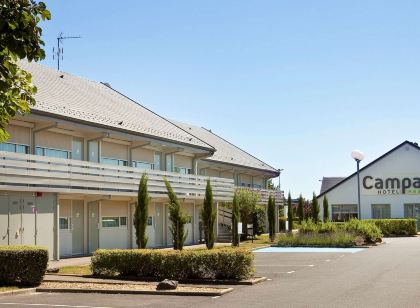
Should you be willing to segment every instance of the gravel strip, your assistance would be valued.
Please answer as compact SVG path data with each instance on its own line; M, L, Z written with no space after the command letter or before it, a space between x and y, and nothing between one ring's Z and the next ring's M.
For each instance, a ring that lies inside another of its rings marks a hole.
M43 282L39 288L54 289L76 289L99 290L122 290L145 291L156 291L156 284L138 284L116 283L111 283L75 282ZM201 287L179 286L176 290L170 290L164 292L217 292L221 290L220 288Z

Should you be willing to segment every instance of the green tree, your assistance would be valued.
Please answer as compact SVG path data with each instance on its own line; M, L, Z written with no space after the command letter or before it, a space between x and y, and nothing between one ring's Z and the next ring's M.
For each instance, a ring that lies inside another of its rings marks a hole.
M260 200L260 194L256 192L246 189L237 189L236 194L238 205L239 203L240 218L243 225L243 232L245 239L248 235L247 224L252 220L252 216L258 203Z
M300 195L298 201L298 203L297 214L299 218L299 222L301 223L304 219L305 218L304 213L304 200L301 194Z
M315 194L316 193L313 193L312 206L312 218L315 223L318 223L319 219L320 208L319 205L318 200Z
M287 204L288 208L288 228L290 232L293 230L294 214L293 208L292 205L292 201L290 191L288 194Z
M165 183L169 200L168 208L169 210L169 218L171 225L169 228L173 238L173 246L175 250L182 250L188 233L185 229L185 225L188 221L188 218L182 211L181 205L179 201L168 180L164 178Z
M45 58L45 53L42 47L45 43L41 40L42 30L38 25L40 21L49 20L51 16L44 3L31 0L9 0L0 2L0 143L5 141L9 138L6 128L10 120L17 115L28 113L30 111L30 107L35 105L34 95L36 94L37 89L32 83L32 78L31 74L20 68L17 61L25 58L29 61L38 61Z
M269 233L270 241L273 242L274 242L275 238L275 221L276 217L275 212L276 211L275 206L275 200L270 193L267 207L267 213L269 229Z
M146 174L143 174L140 181L139 185L138 194L138 198L135 210L134 217L134 223L136 238L136 243L139 249L145 249L147 244L148 238L146 233L148 214L148 209L150 201L150 197L149 197L147 185L148 179Z
M329 206L327 197L325 194L323 201L323 216L324 222L330 221L329 220Z
M266 207L262 205L256 205L252 215L253 230L253 234L258 236L265 232L266 226Z
M238 231L238 224L240 220L240 214L238 200L237 196L237 192L235 192L232 204L232 246L239 246L239 241L240 243Z
M203 224L206 247L211 250L214 246L215 238L214 226L217 214L214 202L211 184L209 178L207 181L205 197L203 203L203 207L201 211L201 217Z

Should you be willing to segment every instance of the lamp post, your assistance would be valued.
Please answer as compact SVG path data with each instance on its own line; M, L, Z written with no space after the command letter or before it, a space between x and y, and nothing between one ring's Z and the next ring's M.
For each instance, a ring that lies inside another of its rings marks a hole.
M364 155L361 151L357 150L353 150L351 153L351 157L356 161L357 165L357 180L358 198L358 219L361 219L361 213L360 194L360 170L359 166L361 161L364 159Z

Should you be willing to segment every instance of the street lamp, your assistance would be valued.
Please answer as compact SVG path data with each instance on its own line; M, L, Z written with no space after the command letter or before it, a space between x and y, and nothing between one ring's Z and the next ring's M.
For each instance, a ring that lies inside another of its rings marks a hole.
M351 153L351 157L356 161L357 165L357 179L358 197L358 219L361 219L361 213L360 194L360 171L359 167L360 163L364 158L364 154L361 151L357 150L353 150Z

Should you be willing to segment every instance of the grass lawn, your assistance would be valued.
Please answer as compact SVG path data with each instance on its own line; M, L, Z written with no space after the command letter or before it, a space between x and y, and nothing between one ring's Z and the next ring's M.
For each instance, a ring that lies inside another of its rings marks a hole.
M90 265L84 265L80 266L68 266L60 268L58 274L66 274L85 275L90 275L92 274L91 270Z
M4 292L16 290L21 289L20 287L14 286L6 286L4 287L0 286L0 292Z

